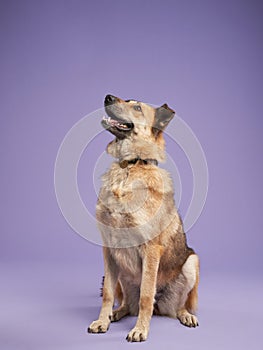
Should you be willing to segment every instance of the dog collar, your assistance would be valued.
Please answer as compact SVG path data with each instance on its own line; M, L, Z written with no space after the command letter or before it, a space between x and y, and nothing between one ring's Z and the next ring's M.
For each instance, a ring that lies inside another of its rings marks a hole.
M126 168L128 165L133 164L137 164L135 163L140 162L145 165L152 164L156 166L158 166L158 161L155 159L148 159L134 158L136 159L126 160L122 160L119 164L121 168Z

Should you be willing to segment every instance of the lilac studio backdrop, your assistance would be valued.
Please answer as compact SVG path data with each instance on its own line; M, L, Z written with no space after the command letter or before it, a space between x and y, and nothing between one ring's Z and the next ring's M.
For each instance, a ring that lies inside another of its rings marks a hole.
M183 328L176 320L154 317L148 341L137 346L152 349L179 347L183 349L238 349L254 348L262 338L262 270L263 264L262 251L262 116L263 6L261 1L222 0L218 1L71 1L11 1L0 2L0 30L1 148L1 215L0 257L1 280L0 349L98 349L133 346L125 342L126 335L135 323L135 318L128 318L112 326L108 334L102 335L86 335L85 328L98 316L100 301L99 294L100 280L103 273L101 248L81 238L68 226L57 205L54 187L54 165L58 149L66 133L82 117L102 107L104 96L109 93L128 99L133 98L158 105L167 102L185 121L198 137L206 156L209 172L209 192L204 210L198 221L188 233L189 244L199 253L201 260L200 304L199 311L200 327L195 330ZM104 131L81 158L78 176L80 192L86 205L92 213L96 203L96 194L91 184L94 163L112 137ZM191 178L188 164L179 148L168 140L167 149L173 156L179 169L183 187L183 197L180 209L183 215L191 194ZM90 128L101 121L91 119Z

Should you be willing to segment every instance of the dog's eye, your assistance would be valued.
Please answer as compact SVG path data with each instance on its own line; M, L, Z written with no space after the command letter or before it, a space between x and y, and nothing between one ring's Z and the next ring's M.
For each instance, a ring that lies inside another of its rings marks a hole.
M132 108L134 108L134 110L138 111L142 111L141 107L138 105L136 105Z

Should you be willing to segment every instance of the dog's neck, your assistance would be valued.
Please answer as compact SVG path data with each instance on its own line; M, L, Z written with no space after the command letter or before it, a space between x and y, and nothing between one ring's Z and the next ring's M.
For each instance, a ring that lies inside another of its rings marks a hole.
M141 164L146 165L153 165L158 166L158 161L155 159L146 159L134 158L136 159L127 160L123 160L119 162L119 164L121 168L125 168L129 165Z
M158 163L159 162L165 162L165 146L163 136L156 141L151 142L143 140L137 142L128 138L122 140L116 139L109 143L107 148L107 152L115 158L119 160L120 163L125 160L126 161L140 160L148 162L150 160L154 160Z

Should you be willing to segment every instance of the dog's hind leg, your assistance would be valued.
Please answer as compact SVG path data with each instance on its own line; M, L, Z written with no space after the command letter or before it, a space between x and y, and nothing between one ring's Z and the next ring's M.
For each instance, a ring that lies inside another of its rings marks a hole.
M115 292L115 298L118 300L119 306L117 309L113 310L113 314L111 320L111 322L116 322L120 320L122 318L129 314L129 307L128 307L126 298L125 293L122 287L120 280L119 279Z
M128 315L129 313L129 309L127 305L123 304L122 305L118 307L118 308L113 311L113 313L112 317L111 322L116 322L120 320L122 318Z
M177 317L182 324L189 327L194 327L198 326L198 321L196 316L194 315L197 309L198 295L199 271L199 260L197 255L194 254L189 256L187 260L183 266L182 271L183 274L186 278L188 286L192 287L189 292L186 300L183 307L177 311Z
M197 254L193 254L189 256L184 264L180 273L175 280L166 285L163 289L156 293L156 297L155 314L164 315L179 319L182 324L189 327L196 327L198 324L198 320L194 314L197 308L197 292L199 276L199 260Z
M113 312L112 322L114 322L119 321L119 320L127 315L137 316L139 311L139 306L140 290L139 286L132 283L129 279L122 276L119 280L119 287L121 291L122 298L121 300L116 295L116 299L117 299L122 302L119 303L120 306L116 309Z

